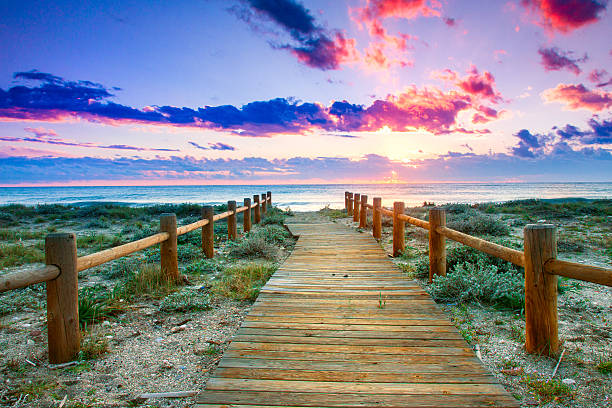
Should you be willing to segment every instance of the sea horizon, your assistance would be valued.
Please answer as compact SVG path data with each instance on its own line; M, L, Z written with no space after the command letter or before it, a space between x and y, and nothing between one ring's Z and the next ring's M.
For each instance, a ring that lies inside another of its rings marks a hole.
M147 205L165 203L221 204L231 200L241 201L245 198L271 191L274 204L282 208L290 208L296 211L312 211L325 207L340 208L344 206L344 190L368 195L370 202L373 196L382 197L384 206L391 205L395 201L404 201L407 206L417 206L427 202L436 204L498 202L525 199L612 199L612 182L463 182L409 183L371 183L349 184L334 183L316 184L236 184L214 185L98 186L50 186L0 187L0 205L15 204L33 205L46 204L71 204L110 203L130 205Z

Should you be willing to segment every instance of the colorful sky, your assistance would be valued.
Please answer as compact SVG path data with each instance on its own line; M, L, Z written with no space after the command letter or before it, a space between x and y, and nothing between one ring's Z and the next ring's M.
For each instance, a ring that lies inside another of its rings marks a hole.
M62 1L7 0L0 2L0 185L100 185L427 182L612 181L612 18L607 0L360 0L336 1L308 0Z

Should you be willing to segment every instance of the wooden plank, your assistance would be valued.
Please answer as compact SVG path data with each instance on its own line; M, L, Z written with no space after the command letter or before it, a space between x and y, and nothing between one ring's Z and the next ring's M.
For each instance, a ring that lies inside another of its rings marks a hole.
M332 223L302 224L296 223L288 226L292 233L300 237L292 254L266 284L198 399L200 408L318 407L518 407L517 403L482 365L457 330L426 292L397 269L377 243L369 235L356 233L341 225Z
M506 393L490 395L418 395L378 394L330 393L312 392L308 393L294 392L277 392L272 395L268 392L248 391L224 391L208 390L198 396L196 407L207 408L230 408L289 407L367 407L400 408L410 407L425 408L455 408L459 407L472 408L493 408L518 407L516 400Z

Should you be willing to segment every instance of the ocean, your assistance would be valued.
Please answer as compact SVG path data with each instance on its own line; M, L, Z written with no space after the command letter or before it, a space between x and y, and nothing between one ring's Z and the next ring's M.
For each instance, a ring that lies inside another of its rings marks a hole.
M612 198L612 183L602 182L598 183L442 183L430 184L369 184L285 185L171 186L136 186L56 187L0 187L0 205L16 203L29 205L44 204L80 204L98 202L126 203L132 205L143 205L157 203L183 203L218 204L233 200L242 202L243 198L271 191L274 204L282 208L288 207L296 211L305 211L318 210L326 206L333 208L344 208L344 192L348 191L367 195L370 203L373 197L383 197L383 206L391 206L394 201L404 201L407 206L417 206L426 201L438 204L453 203L501 202L510 200L536 198L541 199L570 198L608 199Z

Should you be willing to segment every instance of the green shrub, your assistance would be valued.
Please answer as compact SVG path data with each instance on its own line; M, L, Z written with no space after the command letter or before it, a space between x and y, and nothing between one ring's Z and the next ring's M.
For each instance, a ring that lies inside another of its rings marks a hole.
M144 263L139 266L137 273L129 276L127 280L116 286L111 296L116 299L122 298L129 300L144 296L148 296L159 297L167 294L176 289L176 282L166 276L162 271L159 264L152 264Z
M0 294L0 317L10 314L34 310L39 310L44 308L46 304L45 297L45 283L32 285L22 289L18 289Z
M208 294L203 290L195 288L186 288L180 291L172 293L165 297L160 304L159 309L164 312L186 312L191 311L206 310L211 308L210 301Z
M437 276L427 290L436 301L451 303L477 302L519 310L524 307L524 281L521 275L513 272L500 270L494 265L478 262L477 264L467 263L459 265L444 276Z
M612 374L612 360L606 360L602 359L596 366L598 371L603 374Z
M447 271L452 271L459 265L467 263L475 264L480 263L494 266L501 271L523 274L523 269L511 263L496 257L487 254L467 246L462 245L448 250L446 259ZM416 265L416 276L420 278L428 277L429 273L429 261L427 255ZM495 239L493 242L515 249L521 249L507 240L501 239Z
M526 375L521 378L520 382L526 385L529 389L537 394L540 400L540 403L547 403L554 400L562 400L568 398L573 398L574 394L573 390L567 385L556 379L540 379L534 376Z
M286 215L283 210L279 209L276 207L272 207L268 209L266 214L262 216L261 225L268 225L273 224L284 225L284 220L285 222Z
M348 213L347 213L346 209L331 209L327 204L325 207L320 210L319 211L320 214L328 217L332 219L338 219L348 217Z
M178 246L177 251L178 262L190 262L203 257L203 253L200 247L190 244L187 244Z
M42 231L18 230L0 229L0 240L7 241L15 241L24 240L39 239L44 238L46 232Z
M116 246L123 244L121 236L117 235L110 236L105 234L98 234L88 233L90 234L77 236L77 248L90 248L96 250L101 250Z
M35 247L27 246L22 243L15 244L0 244L0 268L22 265L24 264L38 262L43 262L45 258L43 251Z
M212 291L217 295L237 300L249 300L254 301L258 295L260 290L275 271L275 267L269 264L249 263L235 266L225 269L220 280L213 283Z
M510 230L506 224L500 221L485 215L479 214L474 214L467 216L449 216L447 222L447 227L471 235L483 235L504 236L509 234Z
M95 323L105 320L124 311L124 308L120 306L110 298L110 295L104 287L87 287L89 288L84 288L79 291L78 307L79 311L79 323L81 328L85 328L89 325Z
M103 355L109 351L109 341L105 336L101 334L95 335L88 335L84 337L81 345L81 349L79 353L79 360L90 360L95 359Z
M195 261L187 265L184 270L185 274L195 275L212 274L216 274L222 271L223 267L218 259L209 259L203 258Z
M104 265L101 272L104 277L108 279L125 279L138 271L139 267L142 263L140 259L132 257L127 257L125 258L121 258L108 264Z
M280 249L272 243L268 242L263 236L249 236L244 239L236 243L232 243L229 255L236 258L245 258L250 259L259 258L269 260L277 260L281 255Z
M248 237L259 237L272 244L278 245L286 247L292 246L295 242L290 232L282 226L273 224L271 225L267 225L262 228L257 229L250 233Z

